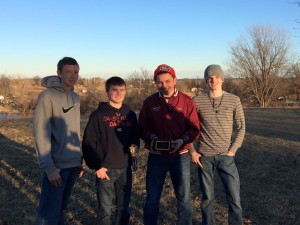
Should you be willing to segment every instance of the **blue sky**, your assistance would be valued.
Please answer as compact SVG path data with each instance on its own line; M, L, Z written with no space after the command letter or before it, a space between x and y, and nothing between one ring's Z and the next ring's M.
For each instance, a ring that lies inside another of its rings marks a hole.
M221 64L226 70L226 64L230 58L229 46L235 43L240 36L246 33L249 27L257 25L271 25L277 28L285 29L291 37L292 51L298 54L300 50L300 24L295 23L300 17L300 8L293 4L294 0L196 0L68 0L0 0L0 13L0 74L25 77L44 76L56 73L56 65L59 59L65 56L70 56L76 58L80 65L80 76L85 77L100 77L107 78L113 75L121 76L125 78L133 72L138 71L142 68L152 72L159 64L164 63L173 66L179 78L192 77L203 77L203 71L208 64Z

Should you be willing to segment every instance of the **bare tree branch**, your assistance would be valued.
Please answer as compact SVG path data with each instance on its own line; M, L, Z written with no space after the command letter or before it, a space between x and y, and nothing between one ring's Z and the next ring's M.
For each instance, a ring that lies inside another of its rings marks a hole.
M285 31L268 26L254 26L249 29L246 37L241 37L236 44L230 47L230 52L232 56L232 60L229 67L236 72L240 78L244 78L244 81L247 82L250 87L252 95L257 101L261 107L267 107L279 83L289 72L295 64L289 56L290 44L288 37Z

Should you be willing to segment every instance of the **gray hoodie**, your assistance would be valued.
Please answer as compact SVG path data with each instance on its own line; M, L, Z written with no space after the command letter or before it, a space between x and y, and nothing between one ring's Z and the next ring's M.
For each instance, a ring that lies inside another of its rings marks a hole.
M59 76L49 76L42 79L42 86L47 87L47 89L42 91L38 97L37 106L34 113L33 123L34 129L34 138L38 161L42 169L48 174L52 172L57 168L62 168L81 167L80 134L80 103L78 95L73 90L71 91L66 90L61 83L61 80Z

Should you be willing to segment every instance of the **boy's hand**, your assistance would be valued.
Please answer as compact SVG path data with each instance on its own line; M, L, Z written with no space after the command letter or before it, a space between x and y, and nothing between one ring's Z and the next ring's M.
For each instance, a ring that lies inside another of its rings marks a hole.
M227 156L234 157L235 155L233 152L229 151L226 153Z
M84 171L83 167L79 167L78 174L78 176L79 178L83 176L84 172Z
M53 172L47 175L50 182L53 186L57 187L61 185L62 181L60 174L60 169L58 168L56 168Z
M100 169L96 171L96 174L99 179L105 179L110 180L109 176L107 174L107 168L102 167L101 169L100 167Z
M181 146L182 146L184 142L183 139L176 139L178 140L171 141L171 147L174 149L170 151L170 153L174 153L179 150Z
M201 162L200 163L201 154L200 154L197 152L191 152L190 155L192 159L192 163L193 162L199 166L199 167L203 168L203 166Z

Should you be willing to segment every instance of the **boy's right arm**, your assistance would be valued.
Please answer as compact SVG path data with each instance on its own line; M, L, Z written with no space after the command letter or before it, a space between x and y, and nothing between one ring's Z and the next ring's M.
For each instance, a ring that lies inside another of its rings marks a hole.
M91 169L99 170L102 166L101 159L99 159L97 152L97 148L99 148L99 135L100 137L99 129L98 125L99 126L98 116L95 112L90 115L90 116L84 132L82 144L82 154L87 166Z
M52 113L52 105L51 101L48 96L44 94L40 94L36 108L34 113L33 122L34 139L37 156L40 167L45 171L47 175L53 172L57 169L52 159L51 154L51 125L50 120Z

